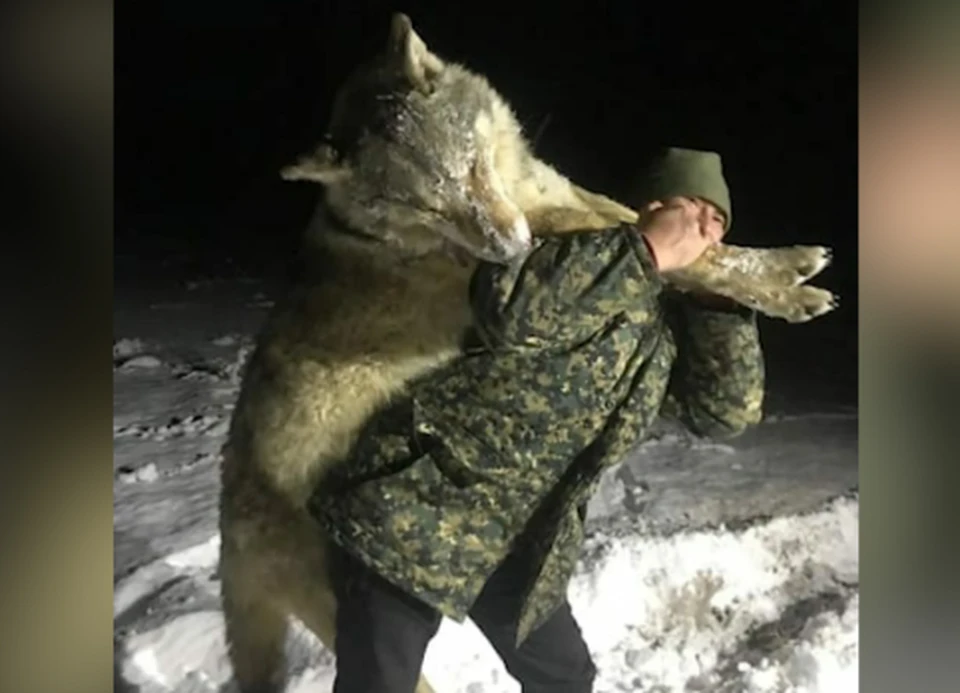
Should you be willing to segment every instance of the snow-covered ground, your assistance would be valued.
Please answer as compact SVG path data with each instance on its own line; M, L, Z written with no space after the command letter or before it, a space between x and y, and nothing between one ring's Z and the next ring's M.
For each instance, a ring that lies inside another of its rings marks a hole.
M766 422L739 439L720 444L694 441L678 430L665 428L605 478L590 508L590 537L569 595L599 669L596 691L853 693L858 690L858 525L856 409L834 403L803 401L775 388L768 399ZM115 635L118 678L126 690L146 693L232 691L218 602L216 510L218 456L238 386L238 371L275 289L269 284L237 275L229 280L195 280L173 288L147 281L117 288L115 310ZM445 621L427 653L425 671L439 692L492 693L519 691L474 625ZM328 692L333 681L333 657L297 626L289 640L290 693Z

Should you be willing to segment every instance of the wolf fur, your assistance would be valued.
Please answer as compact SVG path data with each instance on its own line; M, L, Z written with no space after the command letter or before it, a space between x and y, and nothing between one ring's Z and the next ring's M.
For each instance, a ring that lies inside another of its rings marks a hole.
M305 244L323 263L322 272L310 273L268 319L248 364L223 455L220 511L222 596L231 661L242 693L281 691L284 681L283 645L289 616L297 616L329 649L334 647L336 602L327 575L324 536L304 509L307 496L330 467L346 456L363 422L415 377L456 357L468 322L467 285L478 258L501 260L527 250L532 232L608 228L637 217L629 208L580 188L533 156L509 107L483 78L431 54L403 14L394 16L386 51L349 77L338 93L325 142L282 172L284 178L322 183L325 198L305 233ZM419 691L432 690L422 679Z
M637 212L604 196L584 190L533 155L509 106L484 78L432 54L403 14L394 15L385 51L352 74L339 89L324 141L282 172L283 178L321 183L325 195L304 235L304 246L323 265L303 279L269 317L248 364L223 454L220 508L222 598L230 656L241 693L276 693L284 688L284 643L289 617L296 616L329 648L334 648L336 601L328 578L325 536L304 509L307 497L328 470L346 456L364 422L414 378L455 358L470 318L466 299L468 282L478 259L503 260L526 251L533 236L605 228L637 220ZM823 312L824 298L799 296L800 283L820 271L830 258L825 249L741 249L723 245L687 271L673 275L678 289L708 288L785 319L808 318ZM421 676L419 693L432 690Z

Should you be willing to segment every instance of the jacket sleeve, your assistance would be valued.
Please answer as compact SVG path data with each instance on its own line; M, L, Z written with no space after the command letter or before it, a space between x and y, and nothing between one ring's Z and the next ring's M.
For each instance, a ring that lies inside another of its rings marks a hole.
M677 347L677 354L661 415L677 419L696 435L714 438L733 438L761 420L765 378L764 366L755 311L739 306L721 309L703 306L685 296L669 301L670 316Z
M653 305L663 286L645 242L632 226L621 226L607 231L578 233L545 239L521 261L510 265L481 264L473 276L470 292L477 336L486 348L542 348L547 346L582 343L604 329L618 314L636 310L637 305Z

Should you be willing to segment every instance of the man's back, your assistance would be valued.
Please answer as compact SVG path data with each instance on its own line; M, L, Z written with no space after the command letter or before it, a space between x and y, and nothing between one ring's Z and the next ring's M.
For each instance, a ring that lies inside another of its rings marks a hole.
M413 389L418 431L440 438L464 472L505 488L522 488L532 483L550 486L597 437L607 421L632 390L642 386L648 393L648 416L655 417L666 390L676 350L659 301L662 287L638 232L630 225L604 231L546 240L521 263L510 266L484 264L475 274L470 288L476 326L464 357Z

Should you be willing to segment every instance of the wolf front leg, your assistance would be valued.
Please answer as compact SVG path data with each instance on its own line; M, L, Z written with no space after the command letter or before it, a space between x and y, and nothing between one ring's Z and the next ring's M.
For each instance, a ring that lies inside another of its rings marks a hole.
M720 243L710 248L690 267L691 271L711 272L715 274L720 272L729 277L738 276L744 279L752 279L758 282L786 287L800 285L818 274L831 264L833 258L831 249L823 246L789 246L768 248L764 247L744 247Z
M825 314L837 307L838 298L828 290L802 285L805 281L818 274L830 264L832 257L830 249L819 246L801 246L770 248L747 248L720 243L709 250L690 267L666 274L667 281L680 291L700 291L724 296L753 309L769 317L782 319L794 323L805 322Z

